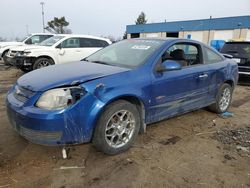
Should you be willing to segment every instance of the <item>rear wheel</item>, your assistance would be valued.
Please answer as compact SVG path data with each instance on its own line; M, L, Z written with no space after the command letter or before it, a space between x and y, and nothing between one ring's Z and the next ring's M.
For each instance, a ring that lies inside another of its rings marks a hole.
M33 70L42 68L48 66L55 64L54 63L52 59L46 58L38 58L35 62L33 66Z
M136 107L132 104L128 102L123 100L119 100L107 106L107 107L104 111L100 117L98 121L94 132L93 141L94 146L99 150L107 154L112 155L120 153L129 149L134 142L138 134L140 125L140 116L138 111Z
M217 113L222 113L227 111L231 103L232 95L232 88L229 84L225 83L220 87L220 88L216 97L216 102L213 104L209 106L210 110Z

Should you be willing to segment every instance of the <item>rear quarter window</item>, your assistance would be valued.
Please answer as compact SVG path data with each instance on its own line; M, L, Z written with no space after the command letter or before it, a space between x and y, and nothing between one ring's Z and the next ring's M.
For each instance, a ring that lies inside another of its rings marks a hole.
M204 59L206 64L215 63L222 61L223 59L221 56L212 50L206 47L204 47Z
M108 42L107 42L103 40L94 39L86 38L81 38L80 45L82 48L101 48L105 47L109 45Z

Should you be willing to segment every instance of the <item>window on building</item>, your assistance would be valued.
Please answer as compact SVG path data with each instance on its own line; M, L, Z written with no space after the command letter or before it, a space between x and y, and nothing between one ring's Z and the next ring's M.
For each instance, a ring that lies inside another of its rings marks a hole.
M174 38L178 38L179 36L179 32L167 32L166 35L166 37Z
M140 37L140 33L131 33L131 38L139 38Z

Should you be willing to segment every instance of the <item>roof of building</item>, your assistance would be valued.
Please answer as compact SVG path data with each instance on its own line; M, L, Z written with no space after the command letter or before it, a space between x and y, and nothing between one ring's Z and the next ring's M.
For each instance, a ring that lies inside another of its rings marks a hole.
M226 30L242 28L250 28L250 15L246 16L229 17L219 18L203 19L197 20L179 21L169 22L155 23L136 25L127 25L126 29L127 33L135 33L156 32L168 32L187 31L191 31L212 30Z

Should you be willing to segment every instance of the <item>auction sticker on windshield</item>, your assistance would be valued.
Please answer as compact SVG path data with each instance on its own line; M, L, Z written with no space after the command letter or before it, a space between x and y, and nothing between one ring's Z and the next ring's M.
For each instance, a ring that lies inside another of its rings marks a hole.
M133 48L132 49L144 50L148 50L151 46L141 45L135 45L131 47Z

